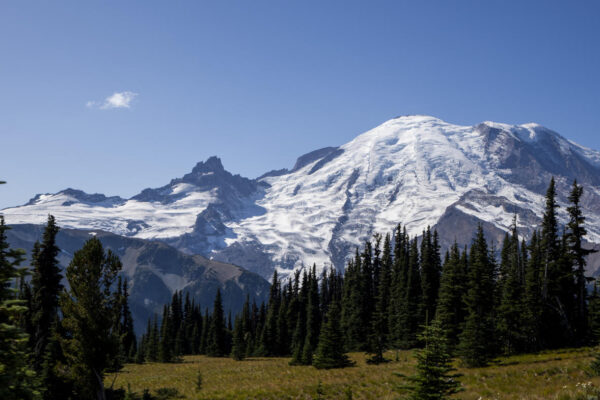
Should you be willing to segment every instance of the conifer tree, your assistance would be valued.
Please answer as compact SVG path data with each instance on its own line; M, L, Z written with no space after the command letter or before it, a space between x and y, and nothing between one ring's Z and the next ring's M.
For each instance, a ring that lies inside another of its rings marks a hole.
M228 352L226 348L226 332L223 307L220 289L218 288L214 303L213 312L210 319L210 327L208 333L206 355L214 357L222 357L228 355Z
M292 358L290 361L290 365L303 365L302 356L303 351L304 347L304 341L306 337L306 329L305 312L299 312L297 317L297 321L294 332L292 340Z
M453 373L452 360L448 347L447 341L439 320L435 320L431 325L426 326L419 338L425 345L424 349L416 351L417 367L416 375L408 378L411 384L406 387L410 390L410 399L417 400L426 400L447 399L461 390L460 383L457 378L461 375Z
M495 267L490 255L482 227L480 224L471 249L468 276L468 289L465 299L467 308L467 312L464 329L460 336L460 355L465 364L469 367L484 367L494 355L495 342L494 319L494 309Z
M359 255L357 249L355 258L349 261L346 271L342 297L342 328L344 333L345 339L346 350L353 351L360 350L365 338L364 326L362 317L364 304L363 299L362 290L364 283L361 278L361 264Z
M313 354L317 346L320 326L319 313L319 303L318 284L316 276L316 266L313 265L308 284L309 284L307 308L306 331L306 335L302 352L302 362L304 365L308 365L312 364Z
M575 180L568 198L570 205L567 209L569 216L567 239L568 252L574 266L575 278L575 300L574 321L576 340L578 344L582 344L586 338L588 317L587 302L587 286L588 278L585 276L586 256L596 251L583 248L583 241L587 231L584 225L585 221L580 204L583 193L583 187L577 184Z
M322 326L316 350L313 359L313 366L319 369L341 368L352 365L352 363L344 352L343 339L343 335L341 331L340 318L340 307L337 301L333 301L330 305L326 316L326 320Z
M2 215L0 215L0 398L10 400L22 400L39 399L40 395L34 373L27 364L28 354L27 344L28 340L27 334L18 326L17 322L21 315L26 310L21 301L17 300L15 291L10 287L12 281L23 276L24 271L17 268L22 261L23 253L9 248L6 235L7 228Z
M129 305L129 296L128 281L126 278L123 285L123 293L121 301L121 318L124 320L122 325L123 329L121 336L121 347L127 351L126 360L130 362L134 359L137 347L137 340L134 328L133 317Z
M53 216L49 215L42 239L42 243L34 250L32 263L33 269L31 283L32 288L31 311L31 336L33 355L33 368L40 373L42 363L48 342L52 336L53 324L58 314L58 306L59 294L62 289L61 280L62 276L57 257L60 250L56 244L56 236L59 230Z
M409 257L405 287L404 298L400 307L398 319L399 339L398 343L400 348L408 349L416 346L419 327L424 320L422 313L422 290L419 263L419 254L417 244L417 238L412 240L409 251Z
M105 369L112 365L113 361L118 356L119 344L118 337L112 330L114 314L113 303L110 294L110 289L121 268L121 261L109 250L106 254L99 239L94 237L86 242L80 251L76 252L66 270L66 275L70 289L61 293L60 304L64 317L62 324L67 332L63 350L69 362L70 370L78 396L83 398L105 400L105 393L103 379Z
M277 274L277 270L275 270L273 276L270 291L266 319L261 336L261 346L259 351L262 356L273 356L279 354L279 346L277 334L277 330L280 304L280 283Z
M588 329L588 342L592 345L596 346L596 345L600 344L600 294L598 288L598 281L595 279L592 292L589 298Z
M521 256L515 217L511 235L507 234L503 246L502 254L503 254L501 266L502 276L500 291L500 302L498 310L498 334L505 354L511 354L522 351L525 346L526 334L523 330L524 324L524 306L523 301L524 287L521 275Z
M406 300L406 288L408 273L408 256L409 252L408 248L409 242L405 227L403 231L399 223L395 232L394 251L390 294L391 298L390 302L389 323L389 343L395 347L399 347L402 345L401 340L402 324L401 326L400 316Z
M525 287L523 325L523 331L528 339L526 346L526 351L537 351L542 348L543 344L542 339L542 320L541 322L543 307L542 289L543 281L543 255L538 232L534 230L529 246L529 250L530 256L526 263L525 272Z
M232 358L237 361L240 361L244 359L246 355L246 346L243 326L242 317L238 316L235 320L233 336L232 354Z
M41 382L43 399L51 400L58 399L69 399L73 392L73 386L74 382L65 375L64 371L68 369L67 359L63 351L61 344L62 337L66 337L57 314L51 328L51 333L44 353L39 376Z
M435 311L439 289L441 268L439 258L439 247L437 243L437 233L435 233L435 246L430 228L427 226L427 230L423 233L423 237L421 247L420 267L421 271L422 299L423 303L421 307L424 315L428 316L428 322L435 317Z
M289 302L289 298L288 291L289 285L287 285L282 292L280 304L277 318L276 331L277 355L281 356L289 354L290 345L290 341L288 328L289 324L287 318L288 314Z
M152 324L150 318L149 318L148 322L148 327L147 331L148 333L147 346L145 358L147 362L154 362L158 361L159 345L159 341L158 318L155 314Z
M560 284L562 279L560 262L562 257L557 216L557 211L559 207L556 200L555 180L552 178L546 193L545 206L540 237L540 243L543 269L542 276L542 292L543 306L541 322L543 320L542 333L542 340L545 346L556 347L567 340L565 329L569 324L566 318L565 310L564 298L564 291Z
M168 305L164 305L163 310L161 326L160 335L159 349L158 354L158 360L163 363L173 362L174 359L172 350L173 346L172 330L172 326L173 322L170 314Z
M203 319L202 326L201 338L200 339L199 354L207 354L207 350L209 338L210 331L211 319L208 313L208 309L206 309Z
M461 255L456 241L450 251L444 263L441 278L439 297L438 304L436 310L436 319L438 320L443 333L447 341L449 351L453 351L458 344L459 335L465 316L465 306L463 300L463 295L466 290L466 276L465 271L461 262Z
M383 354L387 347L388 343L389 302L390 292L391 256L391 249L390 236L387 235L384 242L384 247L383 256L381 260L381 266L379 270L378 287L375 306L371 322L371 327L367 344L367 352L372 355L367 362L377 364L385 361ZM378 243L375 248L378 249Z

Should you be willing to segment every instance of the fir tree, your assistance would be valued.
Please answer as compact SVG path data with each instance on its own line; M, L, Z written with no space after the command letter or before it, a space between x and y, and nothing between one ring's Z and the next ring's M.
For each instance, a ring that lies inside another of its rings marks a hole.
M277 330L280 304L280 283L277 274L277 270L275 270L273 276L271 285L267 312L265 325L264 325L261 336L261 346L259 351L262 356L268 356L279 355L279 346L277 334Z
M398 343L400 348L408 349L416 346L419 327L422 323L424 319L422 315L422 289L420 275L419 260L419 256L417 244L417 238L412 240L409 251L409 256L404 295L400 307L398 319L399 338Z
M575 180L568 198L570 205L567 209L569 216L567 240L568 251L575 268L575 298L574 323L577 343L582 344L586 338L588 317L587 302L587 289L586 287L588 280L585 274L586 256L596 251L583 248L583 241L587 231L584 225L585 221L580 204L583 193L583 187L578 185L576 180Z
M208 313L208 309L206 309L203 319L202 326L199 349L199 354L207 354L207 350L209 338L210 331L211 321L210 317Z
M389 234L387 235L384 242L384 250L379 269L378 286L374 311L372 315L371 326L367 344L367 352L373 356L369 358L368 362L378 364L385 361L383 354L387 347L389 330L388 328L389 318L390 277L391 271L391 246ZM376 250L380 247L377 240Z
M160 341L158 326L158 318L155 314L152 324L150 318L148 321L148 334L146 354L145 359L149 362L154 362L158 361L159 345L159 339Z
M61 294L60 303L64 316L62 324L67 332L63 350L69 362L70 370L78 396L85 398L105 400L105 393L103 379L105 369L112 365L113 361L118 354L119 342L117 335L111 330L114 314L113 303L110 294L110 288L121 268L121 262L110 250L106 254L101 243L95 236L86 242L81 250L76 252L66 270L66 275L69 285L69 290Z
M27 334L18 326L17 321L26 310L21 301L17 300L15 291L10 287L12 281L22 277L24 272L17 267L22 261L22 252L10 249L7 241L6 232L8 228L5 224L4 217L0 214L0 398L10 400L21 400L38 399L40 395L34 373L27 364L28 354L27 348L28 338Z
M592 292L589 298L588 327L588 342L593 345L596 345L600 344L600 294L598 288L598 281L595 279Z
M169 310L169 306L165 305L163 308L163 312L161 325L158 357L158 361L165 363L172 362L174 359L172 350L173 346L172 330L172 326L173 322Z
M524 312L523 298L524 290L521 271L521 256L515 218L513 224L512 233L507 235L503 244L501 268L502 276L500 291L500 303L498 311L498 333L503 349L506 354L512 354L523 350L525 345L526 335L523 330L524 322L523 318Z
M438 400L446 399L460 391L460 383L457 379L460 375L453 373L452 360L450 353L448 349L448 344L439 320L435 320L431 325L426 326L419 338L425 345L424 349L416 351L415 357L417 358L416 375L407 379L412 383L406 387L410 390L410 394L409 398L415 400Z
M525 285L524 308L524 314L523 318L524 322L523 330L527 338L526 351L537 351L542 348L542 320L541 322L543 307L542 287L543 273L543 259L541 246L538 232L534 230L529 246L530 257L527 261L525 269Z
M308 284L309 284L307 310L306 335L302 352L302 362L304 365L308 365L312 364L312 358L318 342L319 330L319 304L318 283L316 277L316 266L313 266Z
M342 297L342 319L341 321L345 339L346 350L353 351L360 350L361 346L364 342L365 335L363 322L362 318L364 305L363 300L362 290L364 283L361 278L361 265L357 249L355 258L349 261L346 271Z
M242 316L238 316L235 320L233 336L232 356L234 360L239 361L243 360L246 355L246 347L245 338L242 320Z
M328 312L326 316L326 321L322 326L319 338L318 345L313 358L313 366L319 369L341 368L352 365L352 364L343 350L343 335L341 331L340 320L340 308L338 302L335 301L330 304Z
M439 258L439 247L437 243L437 233L435 233L435 245L429 226L423 234L423 238L421 246L421 259L420 266L421 272L422 300L423 302L421 307L422 311L427 317L428 321L434 318L440 283L441 264Z
M226 348L226 332L223 307L220 289L218 289L215 298L213 310L210 320L210 327L208 333L206 353L208 356L217 357L222 357L228 355L228 352Z
M443 272L441 278L439 298L436 310L436 317L447 341L450 352L454 350L458 344L459 334L462 328L465 316L465 306L463 300L463 295L466 290L466 275L461 260L461 254L455 241L443 265Z
M400 316L404 308L404 304L406 300L406 288L408 273L408 256L409 252L408 247L409 242L405 227L402 231L400 223L396 229L395 233L394 252L391 282L389 322L389 341L393 346L398 347L402 346L401 335L403 326L401 325L403 321L400 320Z
M561 266L562 256L557 217L557 209L555 181L552 177L546 193L545 204L540 241L543 271L542 280L542 294L543 304L542 317L543 325L541 330L543 343L549 347L556 347L568 341L566 329L569 325L565 311L565 288L560 285L565 277L561 276Z
M483 229L480 224L471 249L468 276L468 290L465 298L467 309L467 314L464 329L460 336L460 355L467 367L481 367L486 365L493 356L495 344L494 315L495 266L491 259L486 240L484 236Z
M33 366L36 371L41 372L41 365L45 351L52 334L52 326L58 314L58 306L59 294L62 289L61 281L62 276L57 257L60 250L56 244L56 236L59 230L54 218L50 214L43 234L42 241L37 250L32 251L33 257L32 263L33 269L31 282L32 288L31 315L31 328L33 356Z
M121 347L127 351L127 356L125 357L127 361L133 361L137 347L137 339L135 334L132 314L129 305L129 296L128 281L126 278L123 285L123 294L121 300L121 317L123 320L121 338Z

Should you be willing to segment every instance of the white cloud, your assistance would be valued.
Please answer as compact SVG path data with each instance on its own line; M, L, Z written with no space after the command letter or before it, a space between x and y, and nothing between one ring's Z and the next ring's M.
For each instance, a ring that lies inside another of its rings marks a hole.
M133 101L139 94L129 91L124 91L122 92L116 92L106 98L103 102L91 101L86 102L86 107L91 108L107 109L122 108L130 108Z

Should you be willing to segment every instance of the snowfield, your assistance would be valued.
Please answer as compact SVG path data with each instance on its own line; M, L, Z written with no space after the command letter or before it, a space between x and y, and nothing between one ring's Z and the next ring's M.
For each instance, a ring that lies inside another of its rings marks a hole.
M60 225L71 228L109 231L121 235L145 239L161 239L188 252L197 252L218 260L234 263L268 277L275 267L285 275L315 262L320 269L331 266L342 268L349 255L375 232L390 233L401 222L411 236L419 235L428 226L435 226L451 210L466 217L472 217L502 231L508 230L516 213L520 227L529 227L543 212L543 194L551 176L555 176L562 203L575 176L586 190L585 207L590 242L600 243L600 153L580 146L537 124L511 125L487 122L474 126L457 126L429 116L405 116L390 120L338 148L324 149L311 159L310 152L294 170L268 174L256 181L230 175L214 157L195 167L198 171L159 189L161 200L143 200L139 195L129 200L119 199L93 201L65 192L38 196L26 205L2 210L8 224L43 223L49 213L56 217ZM561 222L566 223L565 206L559 209Z

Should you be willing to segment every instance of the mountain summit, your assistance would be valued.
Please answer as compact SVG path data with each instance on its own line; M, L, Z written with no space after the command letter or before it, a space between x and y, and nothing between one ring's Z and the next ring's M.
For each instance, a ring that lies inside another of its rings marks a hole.
M2 210L9 224L43 223L48 213L54 214L61 225L78 229L100 229L131 237L162 240L188 253L202 254L221 261L237 264L268 278L275 267L285 275L305 265L344 267L346 258L375 232L390 232L399 222L413 235L418 235L428 226L438 228L442 238L468 242L477 224L482 223L491 240L499 240L510 226L515 214L522 234L527 238L531 233L528 228L541 220L544 192L551 177L555 175L559 200L563 205L573 178L585 187L583 204L591 243L600 243L600 152L580 146L537 124L512 125L486 122L473 126L452 125L432 116L399 116L361 135L345 145L321 149L301 156L291 170L273 171L253 180L229 174L216 156L197 164L191 172L158 189L147 189L128 200L81 194L72 190L37 196L26 205ZM561 207L561 222L565 223L565 207Z

